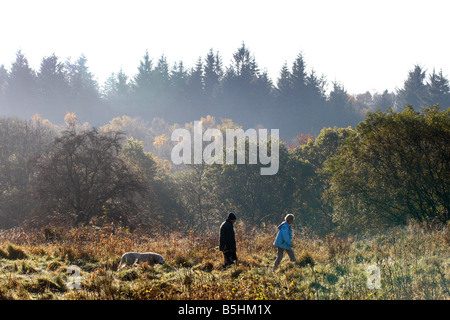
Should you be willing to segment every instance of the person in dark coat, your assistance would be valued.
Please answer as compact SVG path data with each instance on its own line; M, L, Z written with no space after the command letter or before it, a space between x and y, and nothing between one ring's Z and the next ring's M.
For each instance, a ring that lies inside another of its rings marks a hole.
M236 221L236 216L231 212L226 220L220 227L220 237L219 250L223 252L224 258L224 263L223 267L226 268L235 263L237 259L236 250L236 245L234 229L233 225Z

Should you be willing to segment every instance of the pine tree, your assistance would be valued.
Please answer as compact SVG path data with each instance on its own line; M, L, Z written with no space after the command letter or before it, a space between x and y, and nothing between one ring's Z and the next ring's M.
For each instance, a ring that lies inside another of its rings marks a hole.
M242 79L244 83L249 83L258 76L259 71L255 59L251 54L249 50L243 42L242 45L233 55L233 63L231 67L235 76Z
M439 73L436 73L434 69L433 72L429 77L428 84L428 99L427 101L429 106L432 106L438 103L441 107L446 108L450 107L450 91L449 80L443 75L442 68Z
M328 101L328 125L345 126L351 125L355 125L360 120L354 111L352 101L352 96L348 94L346 90L343 85L336 81L332 83L334 88L330 93Z
M116 85L115 90L118 97L126 99L130 93L131 86L130 85L128 77L123 71L124 70L120 69L116 76Z
M306 78L306 86L305 103L311 108L321 113L320 109L321 110L326 102L326 89L327 83L324 75L318 77L313 69Z
M305 100L304 100L307 95L307 77L306 66L301 52L297 57L293 64L291 74L291 81L294 103L299 106L305 107Z
M215 98L218 93L221 79L222 80L223 75L223 71L222 62L218 52L214 54L211 48L205 59L204 74L204 87L205 95L210 99Z
M150 90L153 84L153 63L149 56L148 50L147 49L144 55L143 60L141 60L138 68L138 72L134 79L134 84L135 90L137 94L142 94L142 93Z
M292 99L292 92L291 73L288 67L286 62L285 62L282 67L280 71L280 75L278 79L277 80L277 84L276 95L279 101L283 104L285 104Z
M184 93L186 91L186 87L188 75L188 71L185 69L183 61L179 61L179 63L175 63L171 71L170 76L170 81L172 89L172 91L176 94Z
M358 108L366 110L373 109L373 98L372 94L368 91L367 91L364 93L356 95L356 103Z
M5 96L8 82L8 72L4 66L5 65L0 65L0 110L2 110L7 111L6 98Z
M186 107L195 114L199 117L204 113L206 107L204 101L204 75L202 59L203 58L199 57L195 66L190 69L187 81L188 98L186 102L187 103Z
M66 68L68 69L68 81L71 88L74 96L79 98L86 99L98 99L100 95L99 94L99 87L97 82L93 74L89 71L89 67L87 65L87 59L83 54L74 62L76 63L71 63L69 59L66 64Z
M82 54L73 64L69 59L66 63L67 77L71 93L71 99L72 105L69 111L75 113L82 123L86 121L92 124L98 124L108 120L108 115L101 97L98 83L93 74L91 73L87 64L87 58Z
M71 63L69 59L66 64L66 68L68 69L68 81L70 86L73 91L74 95L80 97L99 98L99 87L97 82L93 74L89 71L89 67L87 65L87 59L83 53L74 63Z
M144 55L141 61L139 62L138 71L133 80L132 89L132 106L133 114L142 116L146 117L148 116L147 112L153 112L155 105L155 78L153 66L153 62L150 58L148 50L146 50ZM153 117L155 115L152 113Z
M233 54L233 58L230 65L227 69L223 81L223 98L221 102L221 106L222 116L233 119L238 119L239 123L245 126L253 126L259 123L258 118L261 114L259 108L259 100L254 98L257 97L257 81L260 75L257 63L250 51L244 44Z
M13 63L9 75L8 84L5 95L7 103L11 111L15 114L27 118L29 118L37 112L37 88L35 71L31 69L27 59L20 50L16 54L16 59Z
M346 90L342 84L336 81L335 81L331 84L333 85L333 89L330 93L329 98L329 103L331 107L336 109L341 108L347 106L349 100L349 96Z
M43 58L41 62L40 69L37 75L37 82L40 98L40 108L39 110L42 116L56 123L62 123L64 116L70 107L70 92L69 85L67 81L67 74L63 63L59 61L57 56L55 54Z
M262 71L258 76L254 82L252 90L252 98L254 105L257 109L260 114L258 116L260 123L268 126L272 119L271 111L275 111L273 107L275 99L274 92L274 87L272 81L269 77L267 71Z
M188 96L188 89L187 85L188 75L188 70L184 66L183 62L179 60L179 63L175 63L171 71L170 76L171 89L170 90L173 102L173 108L180 111L184 109L186 100Z
M156 92L156 93L163 94L163 95L168 93L166 92L169 88L170 80L169 70L169 66L167 60L167 59L163 54L158 60L156 67L155 65L154 74L154 84Z
M104 97L109 106L113 109L116 113L128 109L127 113L131 115L133 110L129 110L130 99L131 95L131 85L128 77L121 68L117 74L113 73L111 75L106 81L104 85Z
M395 96L393 93L389 93L386 89L382 94L376 93L373 96L373 110L379 110L384 112L389 108L395 109Z
M154 99L153 101L154 107L153 111L155 112L154 116L170 117L174 113L171 113L171 101L172 99L170 89L171 89L170 82L169 63L168 65L167 58L163 55L161 55L153 71L154 77L153 76L154 81L152 89L154 93Z
M427 86L425 83L426 72L419 65L415 65L413 70L409 71L408 76L404 83L404 87L398 90L397 96L399 102L399 106L402 110L404 108L409 104L415 108L419 108L427 106Z

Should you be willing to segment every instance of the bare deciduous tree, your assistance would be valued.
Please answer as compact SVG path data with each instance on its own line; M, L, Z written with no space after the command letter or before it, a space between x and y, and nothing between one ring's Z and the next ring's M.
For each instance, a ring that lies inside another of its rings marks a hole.
M40 205L38 212L41 217L47 215L56 215L78 224L88 223L93 218L105 218L109 221L119 221L126 224L133 215L137 214L138 207L133 199L137 192L143 194L146 190L144 182L135 172L130 169L120 156L122 133L116 132L100 133L96 128L79 132L72 126L55 140L49 153L38 158L36 165L36 185L35 194L39 201Z

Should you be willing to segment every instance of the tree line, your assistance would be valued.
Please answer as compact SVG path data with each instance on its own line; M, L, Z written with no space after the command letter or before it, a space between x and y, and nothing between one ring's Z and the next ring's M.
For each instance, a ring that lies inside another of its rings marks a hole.
M416 111L411 105L398 112L392 110L371 112L353 128L323 128L317 136L300 135L294 144L280 143L278 174L271 176L260 175L260 166L250 164L247 157L245 164L237 165L217 164L172 165L167 151L175 144L165 135L174 128L160 121L147 128L139 119L127 117L117 118L97 129L80 123L74 114L66 114L64 125L56 125L37 116L28 121L11 118L0 118L0 227L4 228L22 224L37 225L63 224L68 225L104 224L133 228L204 229L218 225L226 212L234 211L241 221L256 227L276 223L287 213L295 213L298 224L319 234L334 232L351 233L405 224L412 220L442 223L449 222L450 149L446 146L450 140L450 109L441 110L437 105ZM205 128L216 128L223 131L241 126L229 119L216 120L213 116L202 118ZM145 151L145 140L150 140L153 147L152 152ZM193 122L184 124L189 131L193 129Z
M199 57L195 65L187 68L182 60L171 64L164 55L154 60L147 51L139 62L135 74L130 76L120 70L112 74L101 86L89 69L87 59L83 54L74 61L70 59L63 61L54 54L42 58L39 70L32 70L24 53L18 51L9 69L0 64L0 110L3 115L18 115L27 120L37 113L54 123L61 124L67 112L75 113L80 121L99 126L113 118L125 114L131 117L139 117L147 121L159 118L171 123L188 123L206 115L238 121L244 127L280 128L282 138L293 139L300 133L311 133L317 136L322 128L336 126L340 127L353 126L363 120L367 111L386 110L391 107L398 111L410 104L416 109L437 104L444 108L450 106L450 88L448 80L442 71L428 73L418 64L409 72L402 88L394 92L349 94L342 83L336 81L329 84L324 75L318 75L313 68L308 68L302 53L298 54L291 66L286 63L282 66L278 78L271 80L266 71L259 66L249 48L243 43L233 54L229 64L225 65L219 52L210 51L203 57Z

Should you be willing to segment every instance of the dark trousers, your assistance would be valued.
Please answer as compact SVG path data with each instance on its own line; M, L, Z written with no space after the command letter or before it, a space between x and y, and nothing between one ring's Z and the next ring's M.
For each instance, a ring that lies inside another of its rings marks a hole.
M224 259L224 267L227 267L233 264L237 259L236 251L232 250L225 250L223 251Z
M292 249L289 250L278 247L277 248L277 257L274 263L273 270L275 271L278 267L283 257L285 250L288 255L290 259L290 261L295 262L296 262L295 254L294 253Z

